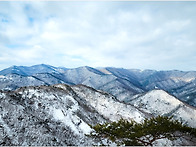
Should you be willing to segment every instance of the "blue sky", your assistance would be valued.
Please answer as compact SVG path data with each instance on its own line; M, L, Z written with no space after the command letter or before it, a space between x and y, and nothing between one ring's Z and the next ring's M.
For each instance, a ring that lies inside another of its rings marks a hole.
M28 66L42 63L70 68L82 66L101 67L111 66L116 67L144 69L169 70L175 69L180 70L196 70L196 5L196 1L188 2L173 2L169 1L163 2L154 2L146 1L142 2L124 1L119 2L106 1L82 2L78 1L72 2L67 1L29 2L26 1L22 2L0 1L0 69L15 65L24 65Z

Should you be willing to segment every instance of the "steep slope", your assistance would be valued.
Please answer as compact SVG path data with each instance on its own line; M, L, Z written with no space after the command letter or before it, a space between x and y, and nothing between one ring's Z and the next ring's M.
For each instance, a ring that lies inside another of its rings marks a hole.
M132 120L140 121L149 116L143 113L133 106L121 103L113 96L82 85L70 87L70 86L62 84L52 86L26 87L18 89L15 91L4 92L0 90L0 128L2 133L0 133L0 145L20 145L24 146L29 145L78 145L95 145L98 143L102 144L104 142L97 141L84 135L87 134L91 131L89 124L93 125L107 121L115 121L121 118Z
M117 77L122 78L120 79L124 79L133 83L133 85L136 85L134 86L141 88L142 90L142 85L137 81L139 81L138 77L128 70L127 69L119 68L113 68L109 67L104 69L111 73Z
M65 83L66 79L65 81L63 76L62 78L62 75L59 73L37 73L39 74L34 74L33 77L42 81L46 83L48 84L46 85L51 85L55 84L66 83L66 81ZM69 84L71 83L67 83L68 85Z
M196 127L196 110L195 108L184 103L180 101L176 98L170 95L166 92L162 90L154 90L142 95L137 95L135 96L131 99L127 100L127 103L133 104L136 107L155 116L160 115L172 116L176 119L177 119L186 124L192 127Z
M116 121L121 118L129 120L133 120L140 122L146 118L158 115L174 115L174 119L179 119L191 126L196 127L196 113L195 109L183 103L161 90L154 90L146 94L134 96L135 99L127 100L127 104L120 102L113 96L102 91L98 91L90 87L83 85L78 85L70 86L63 84L56 84L58 85L49 86L25 87L12 91L6 92L0 91L0 141L0 145L10 145L25 146L29 145L36 146L55 146L59 145L63 146L70 145L96 145L103 144L105 140L94 140L93 138L86 136L91 130L89 125L94 125L98 123L103 123L107 121ZM162 145L167 144L162 141Z
M84 135L89 133L91 129L88 124L94 125L93 124L105 122L105 119L99 114L89 105L87 105L85 99L76 96L70 87L65 88L67 86L64 86L64 90L60 88L54 87L40 86L42 87L35 87L21 88L14 92L0 92L0 109L1 107L0 116L0 129L2 130L0 134L0 145L20 145L24 146L29 145L45 145L92 145L92 140Z
M66 80L66 82L77 84L83 84L92 87L96 89L105 91L114 95L120 100L123 100L124 98L132 96L139 93L143 92L143 90L136 86L130 81L126 79L121 77L117 77L116 75L110 74L106 74L100 70L95 69L90 67L84 66L86 67L82 67L74 69L67 70L64 72L64 76Z
M73 90L81 97L82 97L87 100L90 105L94 107L99 113L110 120L115 121L121 119L119 118L123 118L129 120L134 120L138 122L140 122L146 117L150 117L150 115L144 113L135 107L134 106L125 104L118 101L115 97L103 92L101 92L91 88L84 85L78 85L76 86L72 86Z

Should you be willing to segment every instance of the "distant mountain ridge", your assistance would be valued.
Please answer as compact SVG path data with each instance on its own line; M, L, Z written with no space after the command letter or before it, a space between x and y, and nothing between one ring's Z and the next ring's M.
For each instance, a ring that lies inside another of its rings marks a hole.
M86 66L77 68L70 69L41 64L29 67L19 66L21 67L13 66L0 72L0 107L0 130L5 133L0 133L0 145L15 145L19 146L36 145L34 146L46 145L55 146L60 145L64 146L69 145L82 145L87 146L105 144L107 140L95 140L85 134L89 134L92 129L90 125L107 122L116 121L122 118L131 121L141 122L146 118L151 118L159 115L166 116L173 116L173 119L180 121L188 126L196 128L196 119L195 96L190 94L194 93L195 72L169 71L160 71L148 70L144 71L109 67L98 69ZM194 136L188 136L175 140L161 140L157 139L156 143L162 145L195 145L196 139ZM186 96L181 98L175 97L171 93L183 96L185 95L192 96L192 101L186 101ZM191 107L187 102L191 102Z
M60 72L62 69L63 71L67 69L65 68L56 67L44 64L37 64L39 65L27 66L12 66L3 70L0 71L0 75L15 74L23 75L25 76L29 76L39 73L45 73Z
M196 71L179 71L175 70L167 71L145 70L130 69L116 68L111 67L101 68L94 68L86 66L77 68L69 69L67 68L50 66L50 65L41 64L28 67L24 66L13 66L4 70L0 71L0 90L14 90L20 87L27 86L50 85L62 83L71 85L82 84L92 87L98 90L102 90L112 94L116 96L121 102L135 95L143 93L155 89L161 89L175 96L179 99L191 105L196 107L196 90L195 86L196 82Z

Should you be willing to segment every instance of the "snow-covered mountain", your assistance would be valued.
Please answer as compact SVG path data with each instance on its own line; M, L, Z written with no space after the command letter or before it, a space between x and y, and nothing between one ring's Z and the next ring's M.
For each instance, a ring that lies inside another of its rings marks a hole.
M121 118L139 121L143 120L147 115L141 112L133 106L121 103L113 96L82 85L71 87L67 85L59 84L58 85L50 86L28 87L17 89L16 91L4 92L0 91L0 109L1 107L0 116L0 129L2 130L0 134L0 145L23 145L21 146L30 145L91 145L96 144L96 141L84 135L87 134L91 131L89 124L94 125L98 123L102 123L108 121L115 121Z
M145 70L132 69L114 68L110 67L106 68L97 68L97 69L86 66L77 68L70 69L51 66L49 65L42 64L29 67L21 66L13 66L7 69L0 71L0 90L14 90L19 87L27 86L44 85L51 85L56 84L63 83L71 85L82 84L89 86L98 90L102 90L114 95L121 101L128 99L134 95L143 93L155 89L161 89L175 96L179 99L191 105L196 107L196 86L195 88L196 80L196 71L181 71L175 70L167 71Z
M193 107L184 103L173 96L170 95L166 92L162 90L153 90L149 92L148 92L145 94L136 95L127 101L127 103L134 105L136 107L141 110L153 115L154 116L162 115L167 116L174 116L172 117L192 127L195 127L196 129L196 122L195 124L196 116L196 108Z
M37 64L39 65L29 66L31 67L25 66L12 66L1 71L0 70L0 75L14 74L25 75L23 76L33 75L37 73L49 73L58 72L62 72L68 69L61 67L55 67L50 65L42 64Z
M91 131L90 125L94 125L98 123L102 123L108 121L115 121L121 118L129 120L133 120L140 122L145 118L151 117L156 114L161 114L161 113L169 115L176 114L174 119L181 119L190 126L195 127L196 121L196 112L194 108L186 105L180 101L163 91L155 90L142 95L138 95L133 99L127 101L128 104L118 101L115 96L109 94L102 91L99 91L84 85L76 85L70 86L63 84L59 84L51 86L33 86L20 88L14 91L0 91L0 131L1 129L0 138L0 145L18 145L22 146L31 145L42 146L50 145L54 146L61 145L95 145L104 144L104 140L96 140L86 135ZM173 145L193 145L189 140L187 144L186 138L184 142L179 142ZM148 105L148 102L153 102L153 105ZM166 107L165 111L159 107ZM180 107L177 111L177 107ZM131 102L135 101L134 104Z
M81 67L73 69L67 69L63 70L63 68L61 68L62 70L57 69L58 68L48 66L46 65L38 65L39 69L38 67L38 70L33 69L37 67L37 66L34 66L28 67L35 73L31 72L25 73L27 75L17 73L17 75L19 75L23 78L19 78L14 76L11 78L7 75L16 75L15 73L3 74L0 77L0 83L3 83L0 89L5 90L14 90L19 87L35 85L36 84L29 84L31 83L30 79L34 79L38 80L36 85L50 85L55 84L64 83L72 85L79 84L83 84L91 87L97 89L105 91L110 93L118 97L119 100L123 100L124 98L132 96L139 93L143 92L143 90L130 81L121 77L118 77L114 75L105 74L105 73L93 68L85 66L86 67ZM11 82L4 82L5 78L9 81L9 78ZM6 73L4 72L0 72L0 74L2 73ZM51 69L55 69L56 70L49 70ZM44 72L45 67L46 71ZM43 66L43 68L39 67ZM6 71L8 70L4 70L2 71ZM42 69L44 70L39 70Z
M155 89L161 89L175 96L179 99L191 105L196 107L196 71L180 71L176 70L166 71L146 70L131 69L113 68L101 68L106 72L104 73L108 73L112 75L116 75L116 76L125 78L131 81L134 81L135 85L147 92L147 91Z
M40 87L35 87L21 88L14 92L1 92L0 95L1 100L0 103L1 108L0 115L0 119L1 131L5 133L0 133L0 145L18 145L22 146L31 145L45 145L43 146L50 145L92 145L92 140L87 138L84 134L88 134L91 129L88 124L92 124L101 123L107 120L102 116L91 106L87 103L85 99L79 98L69 86L64 86L64 89L56 87L49 86L42 86Z

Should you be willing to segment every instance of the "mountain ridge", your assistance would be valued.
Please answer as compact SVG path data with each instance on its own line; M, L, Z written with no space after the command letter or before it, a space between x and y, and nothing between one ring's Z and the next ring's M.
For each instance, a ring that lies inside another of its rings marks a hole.
M164 91L156 90L152 91L138 97L143 101L132 104L121 102L114 96L108 93L101 91L99 91L93 88L82 84L77 85L55 84L57 85L41 86L36 86L22 87L14 91L0 91L0 110L0 129L4 129L4 134L0 134L0 145L20 145L24 146L29 145L75 145L73 146L82 145L97 145L104 144L104 140L95 140L85 135L90 133L92 130L89 125L96 125L94 124L120 120L122 118L131 121L141 122L146 118L150 118L160 114L157 114L152 113L152 107L146 107L146 109L136 106L139 104L146 103L145 99L150 100L157 98L154 93L161 95L160 100L165 97L170 101L177 100L182 106L174 112L174 108L172 103L168 103L168 112L176 115L172 118L181 121L189 126L196 127L196 110L189 107L185 107L182 102L181 102ZM191 143L187 143L185 138L183 141L175 140L173 145L194 145ZM153 112L160 111L160 106L163 107L163 104L158 101L153 101L157 107L153 107ZM165 145L172 145L160 140L156 140ZM186 114L182 115L184 111ZM186 139L190 141L190 138Z
M71 69L60 67L60 68L48 65L42 64L38 65L30 66L31 67L19 66L14 66L14 69L27 68L28 72L23 71L16 73L20 76L15 76L9 77L9 75L14 75L10 69L6 70L0 71L0 85L1 83L0 89L5 90L14 90L20 87L34 85L51 85L61 83L72 85L83 84L92 87L96 89L105 91L114 95L117 96L120 101L123 101L132 96L155 89L161 89L168 92L168 93L189 104L196 107L196 89L194 88L196 83L196 71L184 71L176 70L164 71L148 70L130 69L109 67L103 68L94 68L87 66L80 67ZM34 80L34 84L29 80L32 78L37 78ZM7 74L4 72L7 71Z

